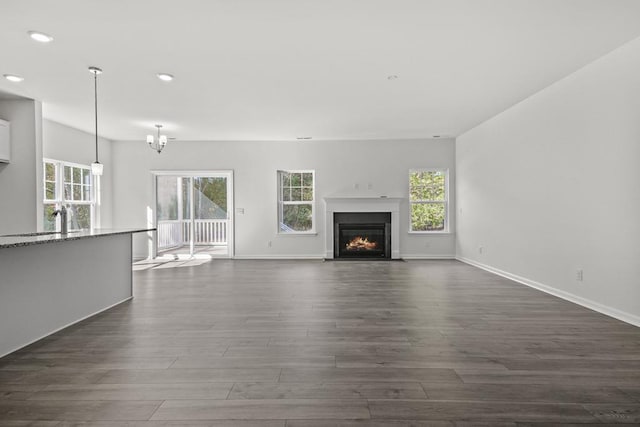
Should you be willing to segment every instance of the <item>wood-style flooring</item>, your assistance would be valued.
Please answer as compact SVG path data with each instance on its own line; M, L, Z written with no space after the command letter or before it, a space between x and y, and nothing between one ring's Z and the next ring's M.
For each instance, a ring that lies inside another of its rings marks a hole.
M388 426L511 426L640 424L640 329L456 261L356 262L215 260L203 263L148 264L134 273L134 299L45 339L0 360L0 426L198 426L341 427Z

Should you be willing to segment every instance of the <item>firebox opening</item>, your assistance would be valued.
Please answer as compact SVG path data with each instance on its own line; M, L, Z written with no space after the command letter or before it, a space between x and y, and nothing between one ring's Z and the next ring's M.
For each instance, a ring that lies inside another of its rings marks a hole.
M364 212L360 213L334 213L334 258L390 258L391 239L390 230L390 225L391 218L390 213L375 213Z

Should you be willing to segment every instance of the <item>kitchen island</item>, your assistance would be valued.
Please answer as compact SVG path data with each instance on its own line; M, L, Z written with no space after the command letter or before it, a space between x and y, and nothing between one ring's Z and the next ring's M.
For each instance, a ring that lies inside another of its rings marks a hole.
M97 230L62 233L29 233L16 235L0 236L0 358L57 331L132 298L132 233L151 232L156 229L101 229Z

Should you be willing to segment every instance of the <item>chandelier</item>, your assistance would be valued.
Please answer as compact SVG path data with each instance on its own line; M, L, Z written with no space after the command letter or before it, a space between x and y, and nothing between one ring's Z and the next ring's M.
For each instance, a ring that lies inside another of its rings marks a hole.
M157 129L157 139L152 135L147 135L146 139L148 144L151 149L155 150L159 155L167 143L167 135L160 135L160 130L163 126L159 124L154 125Z

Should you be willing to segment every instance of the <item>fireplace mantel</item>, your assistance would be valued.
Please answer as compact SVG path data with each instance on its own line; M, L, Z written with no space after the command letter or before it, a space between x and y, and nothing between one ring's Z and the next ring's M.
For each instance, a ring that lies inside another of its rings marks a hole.
M324 198L325 206L325 257L328 259L334 259L334 248L333 217L335 212L391 212L391 259L400 259L399 240L399 217L400 205L404 199L402 198L380 197L328 197Z

